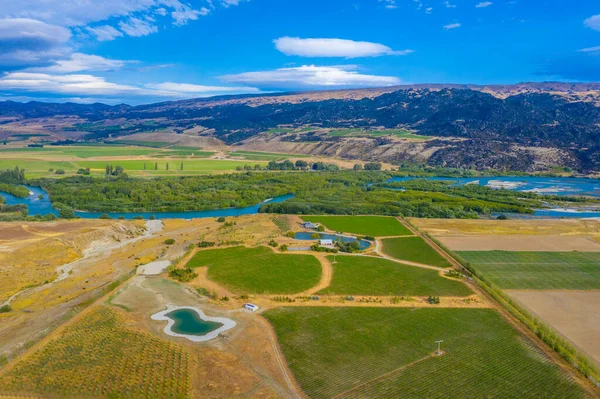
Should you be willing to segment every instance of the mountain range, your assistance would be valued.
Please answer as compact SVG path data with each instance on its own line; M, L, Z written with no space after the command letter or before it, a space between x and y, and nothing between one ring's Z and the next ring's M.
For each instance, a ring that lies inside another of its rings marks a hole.
M483 86L469 85L415 85L383 88L219 97L166 102L139 106L94 104L74 104L0 102L0 139L6 139L18 134L49 134L52 139L108 140L134 135L138 141L146 133L177 137L190 136L210 137L227 145L256 150L279 150L393 162L425 162L440 166L487 168L528 171L546 170L558 166L585 172L600 171L600 83L555 83L549 82ZM338 137L327 134L328 130L341 128L360 129L385 133L386 129L402 129L431 139L418 141L381 134ZM264 132L286 126L276 134Z

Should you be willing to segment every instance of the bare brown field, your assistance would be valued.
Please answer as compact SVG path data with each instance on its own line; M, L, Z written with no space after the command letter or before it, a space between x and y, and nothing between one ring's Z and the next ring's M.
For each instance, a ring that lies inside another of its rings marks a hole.
M507 290L506 292L550 325L593 359L600 367L600 315L598 311L600 304L600 291L542 291L520 290Z
M494 236L503 235L530 235L596 237L600 237L600 220L572 219L517 220L508 220L504 221L492 220L430 219L409 218L409 220L421 230L435 236L448 236L490 235Z
M526 236L486 235L484 236L467 236L463 237L449 236L441 236L437 237L445 246L452 250L461 251L490 251L494 250L513 251L529 251L562 252L574 251L585 252L600 252L600 244L592 238L567 236L546 236L536 235Z

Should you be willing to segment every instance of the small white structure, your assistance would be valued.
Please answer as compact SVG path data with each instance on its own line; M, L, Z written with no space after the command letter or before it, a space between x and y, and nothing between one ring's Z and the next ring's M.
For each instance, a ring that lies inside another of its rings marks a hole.
M331 239L320 239L319 241L319 245L322 247L329 248L334 248L333 240Z
M318 226L320 225L310 222L305 222L301 224L302 227L306 229L310 229L314 230L318 229Z
M258 306L251 303L248 303L244 305L244 309L248 310L252 312L255 312L259 310L259 308Z

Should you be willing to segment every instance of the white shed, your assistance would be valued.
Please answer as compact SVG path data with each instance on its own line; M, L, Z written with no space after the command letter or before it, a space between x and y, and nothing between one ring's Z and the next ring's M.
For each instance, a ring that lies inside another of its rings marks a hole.
M248 303L244 305L244 309L248 310L252 312L255 312L259 310L259 307L256 305L249 303Z

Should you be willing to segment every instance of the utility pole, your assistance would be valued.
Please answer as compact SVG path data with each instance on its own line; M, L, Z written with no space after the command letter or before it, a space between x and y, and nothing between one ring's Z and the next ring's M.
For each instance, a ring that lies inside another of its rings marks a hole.
M437 340L439 341L434 341L436 342L438 346L437 351L437 355L440 356L441 354L441 347L440 347L442 342L445 342L442 340Z

